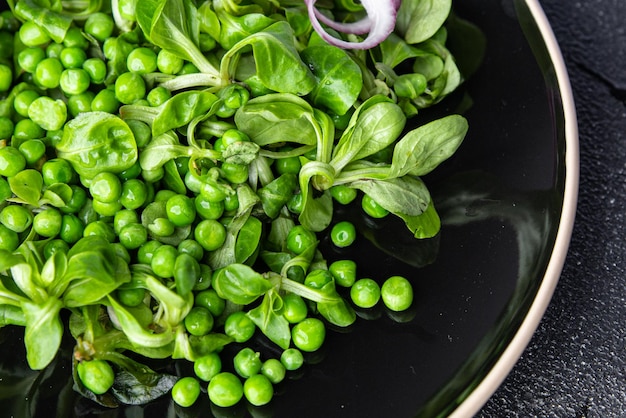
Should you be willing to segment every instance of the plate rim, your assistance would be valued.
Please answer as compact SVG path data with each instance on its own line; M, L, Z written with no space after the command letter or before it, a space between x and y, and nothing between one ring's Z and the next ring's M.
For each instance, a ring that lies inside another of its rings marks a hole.
M482 380L450 414L450 418L469 417L475 415L496 391L511 371L525 350L539 325L549 305L559 280L569 249L577 208L579 181L579 141L576 109L569 76L562 53L549 21L538 0L523 0L537 26L546 47L555 71L564 114L565 150L565 179L563 201L557 233L548 264L541 283L525 317L508 345Z

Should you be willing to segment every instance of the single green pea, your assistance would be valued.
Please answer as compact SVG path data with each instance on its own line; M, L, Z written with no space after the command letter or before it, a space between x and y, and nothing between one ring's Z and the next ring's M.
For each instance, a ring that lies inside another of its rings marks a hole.
M102 172L94 176L89 187L89 190L93 198L101 202L108 203L114 202L120 199L122 192L122 185L120 179L115 174L108 172Z
M86 203L88 199L87 192L83 188L78 185L73 185L69 185L72 190L72 195L70 199L64 207L58 208L64 213L72 213L77 214L83 207Z
M222 407L228 407L236 405L243 398L243 385L238 377L232 373L228 372L221 372L210 380L207 388L209 399L216 405Z
M15 126L15 125L12 120L8 117L0 116L0 140L6 140L10 138L13 134Z
M43 29L33 21L29 20L24 21L19 30L19 38L23 44L29 47L33 47L47 44L51 39Z
M26 167L26 159L18 149L11 146L5 146L0 149L0 175L6 177L10 177L14 176L21 171Z
M12 196L12 191L8 182L5 178L0 176L0 201L5 201Z
M194 236L197 242L207 251L214 251L221 248L226 238L226 229L220 222L210 219L205 219L198 223L194 230Z
M221 372L222 368L222 362L220 357L218 353L213 352L206 355L196 358L194 362L194 372L197 377L202 380L206 382L210 381L214 377Z
M159 167L159 168L152 170L142 170L142 178L148 183L155 183L161 180L164 176L165 172L163 167Z
M332 226L331 230L330 235L331 240L334 245L340 248L344 248L349 246L353 244L356 239L356 231L355 227L351 222L347 221L341 221Z
M44 247L43 253L46 260L53 256L57 252L61 252L65 254L69 251L69 245L64 241L60 239L52 239L47 242Z
M151 265L151 262L156 249L163 245L163 244L158 241L154 240L149 240L140 247L137 252L137 258L138 262L142 264Z
M61 90L68 96L80 94L86 91L90 86L90 78L87 72L81 68L70 68L63 71L60 78L59 83Z
M99 41L103 42L112 35L115 25L113 18L109 15L105 13L101 12L97 12L89 15L84 25L84 32L92 36Z
M304 207L304 201L303 197L301 193L296 193L291 196L291 197L287 203L287 207L290 212L299 215L302 211Z
M216 220L220 218L224 212L225 204L225 200L216 202L209 200L203 195L200 194L195 197L194 201L196 212L202 219L212 219Z
M68 161L61 158L55 158L46 161L42 166L41 171L43 179L45 185L49 186L56 183L73 184L76 174L70 163Z
M42 60L46 58L46 53L44 49L39 47L28 47L19 52L17 58L18 64L22 69L28 73L34 73L36 67Z
M139 74L131 72L127 72L120 75L115 82L115 96L122 104L131 104L141 99L143 99L146 93L146 85L144 80Z
M324 323L320 320L313 317L309 317L294 325L292 329L292 341L295 346L302 351L311 352L318 350L322 345L325 339L326 333L326 329Z
M18 115L25 117L28 117L28 109L34 100L40 97L40 95L36 90L27 89L18 93L15 97L13 102L13 106Z
M44 138L46 134L46 131L36 123L30 119L23 119L18 121L15 125L13 135L17 140L39 139Z
M268 404L272 399L274 395L274 389L271 381L263 374L257 374L247 378L244 382L243 389L245 398L254 406L262 406Z
M239 207L239 201L237 195L238 194L229 194L223 199L224 209L225 212L232 212L236 211Z
M185 328L190 335L200 336L208 334L213 329L214 323L214 318L208 309L198 306L194 306L184 318L184 322Z
M106 78L107 70L106 63L101 59L96 57L92 57L85 60L82 65L82 69L88 74L90 79L92 83L97 84L102 84Z
M5 92L10 89L13 82L13 72L10 66L4 64L0 64L0 92Z
M194 240L190 239L185 239L178 244L177 249L181 254L187 254L194 258L196 261L200 262L204 256L204 250L201 245Z
M164 87L158 86L149 91L146 98L150 106L156 107L164 103L171 98L172 95L170 91Z
M280 358L280 362L282 363L286 370L293 371L299 369L304 363L304 358L302 353L299 349L291 347L287 349L282 352Z
M6 227L15 232L20 233L28 229L31 225L33 220L33 216L32 212L22 205L9 205L0 210L0 222Z
M148 232L146 228L140 223L132 223L122 227L118 237L120 242L125 248L130 250L137 249L147 241L148 237Z
M282 297L283 305L280 312L287 321L292 324L298 323L306 318L308 314L308 309L306 303L302 297L296 294L288 293Z
M159 71L165 74L175 74L179 73L182 69L185 61L176 55L165 50L160 50L157 55L157 66Z
M157 54L153 50L146 47L139 47L132 50L127 57L127 67L129 71L141 74L146 74L154 72L157 70Z
M363 278L356 281L350 290L350 295L351 299L356 306L363 308L371 308L377 304L381 297L381 289L377 282L369 278Z
M150 222L148 226L148 230L154 235L158 237L166 237L171 235L176 231L176 227L169 219L165 218L155 218Z
M357 190L344 185L339 185L330 187L330 193L334 200L338 203L342 205L347 205L356 199L358 193Z
M87 54L82 48L76 47L65 47L60 53L58 58L66 69L74 69L81 68L87 58Z
M308 248L316 244L317 242L317 238L314 232L310 231L301 225L297 225L289 231L286 241L286 245L288 250L298 255Z
M231 337L235 341L241 343L249 340L253 336L256 329L256 326L252 320L242 311L238 311L230 314L225 320L224 329L225 334Z
M169 278L173 277L175 263L178 253L176 248L168 244L164 244L155 250L150 264L153 271L157 276L164 278Z
M390 213L368 195L364 195L361 201L361 205L364 212L368 215L373 218L384 218Z
M401 276L392 276L384 281L381 287L381 295L384 305L391 310L397 312L406 310L412 305L414 295L413 290L410 282L405 278Z
M212 282L212 275L213 271L209 265L200 262L200 274L192 290L200 292L207 289L211 286Z
M111 243L116 239L116 235L114 231L112 226L108 223L102 220L99 220L85 225L83 232L83 237L92 236L98 236L102 237Z
M177 193L171 190L167 189L160 189L156 194L154 200L156 202L162 201L166 202L171 198L177 195Z
M136 179L140 176L141 172L141 165L139 159L130 167L118 173L118 177L124 182L132 179ZM148 201L153 189L148 185L144 182L146 190L146 201Z
M299 157L295 156L294 157L282 158L278 159L274 161L274 168L277 174L279 175L287 173L298 174L301 168L301 163Z
M143 148L149 143L152 138L151 128L144 122L137 120L132 119L125 121L133 133L138 148Z
M233 360L233 364L234 368L238 375L244 378L248 378L259 373L262 367L262 362L260 358L260 353L255 351L249 347L244 347L234 356Z
M93 199L92 202L93 209L98 215L106 217L112 217L123 208L122 204L118 201L110 202L103 202L97 199Z
M248 180L249 174L249 170L247 165L224 162L221 166L222 174L227 181L232 184L240 184L244 183Z
M274 358L270 358L264 362L260 372L273 384L277 384L284 380L286 373L286 368L279 360Z
M177 381L172 388L171 395L175 403L183 407L190 407L196 402L200 394L201 389L198 380L190 376L186 376Z
M71 26L68 30L63 41L63 45L66 47L77 47L83 49L87 49L89 46L89 42L82 32L81 28L75 26Z
M121 229L128 224L139 223L140 221L139 215L134 210L130 209L124 209L117 212L114 216L113 221L113 225L114 231L116 235L120 233Z
M36 214L33 220L33 228L38 235L49 238L57 236L61 230L62 219L62 215L60 211L54 208L49 208Z
M60 58L61 52L65 47L65 45L61 43L52 42L47 45L45 49L45 53L46 57L55 58Z
M8 228L2 224L0 224L0 250L5 250L11 252L15 251L19 245L19 237L18 233Z
M58 58L45 58L38 63L35 69L34 76L35 82L44 88L51 89L55 88L59 86L61 74L64 68L61 62Z
M145 183L139 179L133 179L123 182L120 197L120 201L125 208L130 209L137 209L143 206L147 202L148 194L148 189Z
M67 107L64 101L60 99L56 99L56 100L46 96L41 96L33 101L28 108L28 115L33 121L46 130L58 130L63 127L67 119Z
M190 225L193 223L196 217L196 210L194 201L186 195L178 194L168 199L166 203L166 213L169 220L178 227L182 227Z
M61 224L61 229L59 233L60 238L69 244L73 244L83 237L84 229L84 225L80 219L80 218L73 214L63 214Z
M75 117L82 113L91 111L91 104L95 97L95 93L91 91L87 90L79 94L71 95L68 99L67 105L69 113L72 117Z
M195 295L194 301L194 305L203 307L209 310L214 317L219 317L224 311L226 304L225 300L220 297L214 289L207 289L199 292Z
M101 111L109 113L117 113L118 110L121 104L119 100L116 97L115 92L109 89L101 89L95 96L91 104L92 111Z
M132 307L136 307L140 305L144 301L146 293L145 289L139 288L133 289L117 289L116 293L119 301L126 306Z
M115 376L112 368L107 361L95 359L97 360L81 361L77 366L77 372L80 379L84 386L89 390L98 395L106 393L113 385Z
M355 283L356 277L356 269L357 267L355 262L351 260L338 260L331 263L329 267L329 270L334 279L336 284L343 287L351 287Z

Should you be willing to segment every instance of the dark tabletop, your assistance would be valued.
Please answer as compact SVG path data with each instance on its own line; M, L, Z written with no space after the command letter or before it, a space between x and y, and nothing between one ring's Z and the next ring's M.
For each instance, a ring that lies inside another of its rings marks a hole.
M626 92L626 0L575 1L571 0L541 0L542 5L560 45L569 73L577 109L580 141L580 185L578 209L569 253L551 304L524 354L503 384L481 411L479 417L626 417Z

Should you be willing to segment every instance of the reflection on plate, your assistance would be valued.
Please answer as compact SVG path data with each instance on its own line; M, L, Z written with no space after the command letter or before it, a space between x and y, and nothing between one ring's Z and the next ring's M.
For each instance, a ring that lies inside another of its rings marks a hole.
M27 369L19 331L9 328L0 331L0 404L3 416L27 417L128 417L133 416L245 417L357 417L472 416L491 395L514 364L533 333L552 295L567 251L576 203L578 164L576 120L566 71L548 24L536 0L507 0L499 1L469 0L455 2L455 12L479 26L487 38L487 49L483 65L465 85L462 93L474 102L466 113L471 129L459 152L426 179L444 223L439 239L416 247L394 237L395 253L414 262L404 263L362 239L349 255L357 258L362 274L377 278L400 273L412 279L417 299L408 315L393 318L384 310L361 313L362 318L346 332L331 332L322 352L296 376L278 387L279 394L269 407L250 409L244 406L218 411L205 399L190 410L181 411L166 397L148 406L102 411L72 391L68 350L40 374ZM381 242L388 242L393 225L363 226Z

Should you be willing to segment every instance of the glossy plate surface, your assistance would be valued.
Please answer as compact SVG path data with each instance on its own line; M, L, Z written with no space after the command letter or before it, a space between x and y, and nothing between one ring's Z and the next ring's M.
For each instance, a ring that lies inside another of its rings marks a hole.
M335 256L356 258L362 275L381 279L398 273L412 279L417 298L409 315L393 318L383 310L364 313L354 326L345 332L330 332L322 352L310 361L301 373L278 387L280 393L269 407L249 410L244 404L227 410L212 409L207 398L186 412L176 409L168 397L148 406L105 411L80 398L71 388L69 357L72 346L65 347L58 360L42 373L30 372L25 364L21 336L17 329L0 330L0 415L19 417L173 417L178 413L185 417L396 417L471 416L486 401L511 369L532 335L550 299L564 261L574 217L578 180L578 150L575 112L566 71L547 21L537 1L497 0L467 0L454 2L457 14L479 26L488 40L484 64L464 86L461 96L474 102L466 113L471 129L459 152L426 179L444 223L439 239L414 246L392 222L363 227L407 260L435 260L423 268L415 268L375 249L366 239L360 239L352 252ZM461 99L439 107L442 112L454 111ZM339 215L355 218L349 211Z

